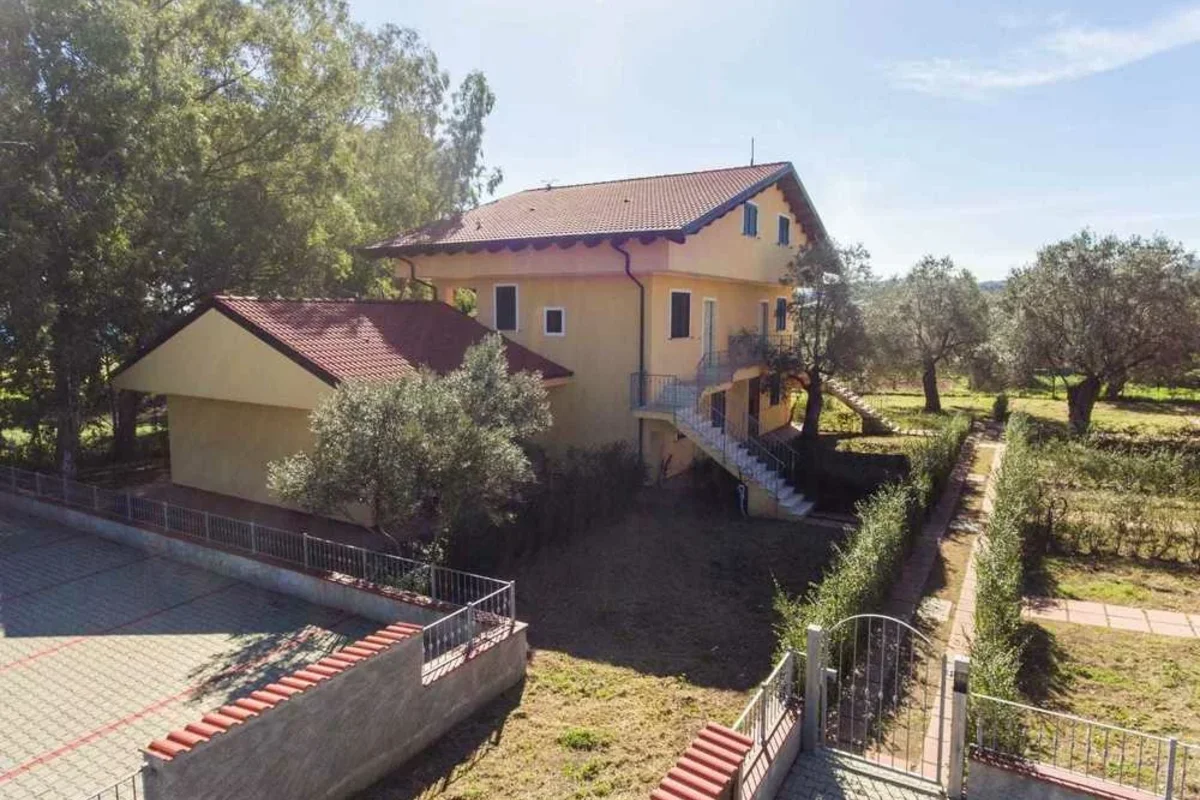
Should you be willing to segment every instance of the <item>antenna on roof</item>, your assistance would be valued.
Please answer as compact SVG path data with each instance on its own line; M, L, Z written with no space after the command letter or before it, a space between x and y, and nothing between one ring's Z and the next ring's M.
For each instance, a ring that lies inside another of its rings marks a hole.
M755 141L754 137L751 137L750 158L750 166L754 166L755 160Z
M548 179L543 179L544 187L545 190L551 190L554 186L555 181L556 183L557 178L550 178Z

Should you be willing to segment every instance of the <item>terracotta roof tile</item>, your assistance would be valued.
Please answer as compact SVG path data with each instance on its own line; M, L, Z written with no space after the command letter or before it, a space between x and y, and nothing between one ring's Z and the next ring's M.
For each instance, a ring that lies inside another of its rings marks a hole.
M434 302L321 299L291 300L265 299L218 295L212 300L215 306L294 354L324 377L337 381L356 379L381 379L413 374L421 365L443 374L460 366L466 350L490 333L488 328L443 302ZM514 342L506 340L506 354L511 371L538 371L547 379L571 376L571 371Z
M775 163L528 190L509 195L458 215L372 245L364 250L380 255L534 239L603 237L618 234L688 235L734 205L775 182L784 181L784 191L807 230L823 234L823 228L790 162Z

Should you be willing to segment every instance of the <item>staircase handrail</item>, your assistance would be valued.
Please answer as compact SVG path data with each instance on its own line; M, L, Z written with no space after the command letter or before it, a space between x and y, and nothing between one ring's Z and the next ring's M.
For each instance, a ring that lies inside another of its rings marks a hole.
M708 415L712 419L720 421L720 438L723 457L727 464L733 463L730 457L731 451L739 445L745 448L752 457L762 460L767 473L760 482L775 495L779 494L785 481L784 476L784 463L758 440L749 434L749 421L751 417L747 414L745 420L739 426L736 420L728 415L710 408L705 410L698 401L694 410L698 416ZM746 471L737 464L739 473Z

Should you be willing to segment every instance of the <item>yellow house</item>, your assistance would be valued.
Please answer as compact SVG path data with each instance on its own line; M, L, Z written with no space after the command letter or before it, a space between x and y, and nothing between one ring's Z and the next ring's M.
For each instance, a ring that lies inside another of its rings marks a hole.
M203 303L122 368L112 379L116 387L167 396L171 480L177 484L265 503L279 503L267 490L267 464L310 447L309 415L342 381L396 378L423 366L443 374L459 366L468 347L489 335L487 327L443 303L324 299L288 300L216 296ZM570 371L510 340L505 351L511 371L538 371L551 391L570 380Z
M341 380L397 377L421 364L444 372L458 366L467 347L493 329L508 338L510 369L540 371L548 387L554 423L545 443L553 449L624 441L638 449L654 476L677 475L703 452L743 481L750 513L764 516L803 517L814 505L791 486L767 434L790 422L782 388L763 362L764 341L791 335L790 290L780 282L796 249L826 233L791 163L778 163L523 191L364 249L370 255L396 259L398 277L432 284L439 302L271 300L219 296L204 304L121 370L113 381L118 388L167 395L173 482L263 502L275 502L266 489L266 463L309 447L308 414ZM474 289L478 302L474 320L449 305L459 288Z
M789 289L780 282L796 249L827 234L791 163L768 164L523 191L366 248L368 254L398 259L398 276L431 282L441 300L452 302L456 288L475 290L479 321L574 372L573 380L551 393L554 444L588 446L621 439L637 446L654 472L668 477L688 467L702 450L745 481L751 514L802 517L813 505L781 479L779 465L760 435L787 424L790 416L779 384L768 375L759 341L790 335Z

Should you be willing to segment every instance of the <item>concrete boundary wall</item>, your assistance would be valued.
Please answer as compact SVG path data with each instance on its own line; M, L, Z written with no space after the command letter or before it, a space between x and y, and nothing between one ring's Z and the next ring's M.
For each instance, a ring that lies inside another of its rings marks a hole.
M365 618L385 623L400 621L428 626L448 613L436 607L424 607L332 579L304 573L226 551L190 542L56 504L44 502L26 496L0 492L0 505L52 521L133 547L310 602L343 610Z
M342 798L366 787L403 764L465 718L523 679L526 663L526 625L518 623L508 637L486 643L465 662L430 684L421 683L422 648L420 635L393 641L343 667L337 654L295 674L308 676L325 661L340 667L326 680L281 681L249 696L268 706L233 724L188 726L186 730L198 733L193 744L168 757L152 752L146 754L145 789L146 800L273 800L280 798ZM228 712L224 708L206 718L221 717ZM344 652L360 652L355 645Z
M993 758L981 758L976 752L969 756L968 795L973 800L1012 800L1016 798L1037 798L1041 800L1157 800L1163 796L1079 776L1059 769L1030 762L1020 763Z

